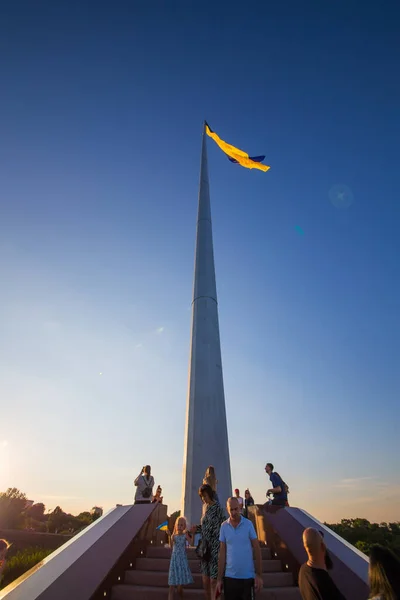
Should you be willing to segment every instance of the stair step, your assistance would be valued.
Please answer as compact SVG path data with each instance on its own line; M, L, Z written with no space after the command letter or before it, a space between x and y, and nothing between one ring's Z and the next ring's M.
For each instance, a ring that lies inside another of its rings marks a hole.
M261 548L261 554L262 560L269 560L273 559L273 557L270 548L264 546L264 547Z
M139 570L131 570L125 572L125 576L124 583L129 585L142 586L161 587L168 588L168 571L151 571L147 570L143 571ZM202 588L202 577L200 573L192 573L194 584L185 587L185 589Z
M171 549L163 546L150 546L147 551L147 558L169 558L171 554ZM262 546L261 550L262 560L269 560L272 558L271 551L268 547ZM195 552L195 548L188 548L187 552L189 559L195 559L199 560Z
M163 588L151 586L135 586L123 584L112 587L111 600L168 600L168 588ZM257 595L257 599L268 600L301 600L301 595L297 587L278 587L274 588L265 588ZM184 600L199 600L204 598L204 590L186 587L184 591Z
M162 587L168 588L168 572L164 571L164 572L157 570L153 571L136 569L138 570L134 570L126 571L124 583L130 585L139 586ZM285 572L279 572L277 573L263 573L264 587L269 588L284 587L293 585L293 577L291 573ZM193 576L195 583L188 587L202 588L202 578L200 573L193 573Z
M149 558L145 557L136 559L135 569L143 571L157 571L168 572L170 562L169 558ZM262 560L262 572L265 573L281 572L282 570L280 561L276 560ZM200 563L199 559L189 559L189 565L192 573L200 573Z

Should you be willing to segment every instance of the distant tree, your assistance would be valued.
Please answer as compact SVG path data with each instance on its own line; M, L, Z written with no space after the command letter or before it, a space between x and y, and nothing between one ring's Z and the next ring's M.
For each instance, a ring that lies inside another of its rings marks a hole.
M65 532L77 532L89 525L100 516L98 513L86 511L82 512L77 516L65 513L59 505L52 511L45 512L45 506L42 501L27 507L27 498L25 494L21 492L16 488L8 488L6 492L0 493L0 528L18 528L33 529L36 531L44 531L52 533L64 531Z
M49 516L48 519L48 531L51 533L55 533L65 529L68 518L68 516L58 505Z
M92 520L93 522L99 518L103 515L103 509L100 507L95 506L91 509L90 513L92 516Z
M27 499L26 495L16 488L8 488L6 492L0 493L0 527L7 528L17 528L22 525L24 520L23 513L26 505Z
M92 515L91 514L89 511L84 511L80 513L77 516L78 519L85 520L91 518Z
M77 517L72 515L69 515L69 519L67 523L67 528L70 533L73 532L77 532L81 530L88 525L88 523L81 520Z
M38 532L45 533L48 531L47 524L46 522L39 522L36 528L37 533Z
M77 532L89 525L93 522L93 515L87 511L83 512L76 516L66 513L58 506L54 510L48 517L48 531L52 533L71 532Z
M45 519L45 505L42 503L37 503L35 504L34 504L25 511L27 517L28 517L35 520L36 521L44 521Z
M388 523L384 522L380 523L370 523L367 519L358 518L354 519L342 519L340 523L334 524L325 524L343 538L363 552L368 555L372 546L378 544L389 548L400 557L400 522Z
M75 518L80 522L80 527L85 527L89 525L93 522L93 516L90 512L86 511L85 511L81 513Z
M367 555L369 555L371 548L374 545L364 541L358 541L355 543L355 547L362 552Z

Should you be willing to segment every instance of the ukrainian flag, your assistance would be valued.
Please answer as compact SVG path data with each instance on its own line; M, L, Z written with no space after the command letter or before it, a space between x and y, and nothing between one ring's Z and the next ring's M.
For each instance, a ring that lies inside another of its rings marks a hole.
M265 158L265 156L250 157L247 153L225 142L213 131L211 129L207 123L205 123L206 132L208 136L212 138L221 149L228 157L231 162L239 164L244 167L251 169L255 168L265 172L269 170L271 167L261 163Z
M165 531L169 530L168 529L168 521L165 521L156 528L156 530Z

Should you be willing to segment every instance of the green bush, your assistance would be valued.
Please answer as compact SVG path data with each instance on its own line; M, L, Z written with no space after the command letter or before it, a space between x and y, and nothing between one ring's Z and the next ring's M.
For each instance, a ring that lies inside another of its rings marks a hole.
M7 559L6 566L3 573L3 577L0 583L0 589L5 587L43 560L50 554L54 551L53 550L45 549L38 547L29 547L19 552Z
M331 529L350 543L357 547L361 551L368 555L373 545L378 544L389 548L400 557L400 522L383 523L371 523L367 520L362 518L354 519L342 519L340 523L334 524L325 524Z

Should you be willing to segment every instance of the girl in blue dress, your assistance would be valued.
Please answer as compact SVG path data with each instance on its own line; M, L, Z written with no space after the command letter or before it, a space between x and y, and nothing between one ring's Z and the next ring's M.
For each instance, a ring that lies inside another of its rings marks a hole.
M187 543L191 541L190 535L187 531L187 525L185 517L179 517L176 521L173 533L171 537L171 541L172 553L170 562L168 583L169 585L169 593L168 600L172 600L174 596L174 591L177 590L180 598L183 598L183 585L193 584L193 578L190 569L187 556L186 547Z

